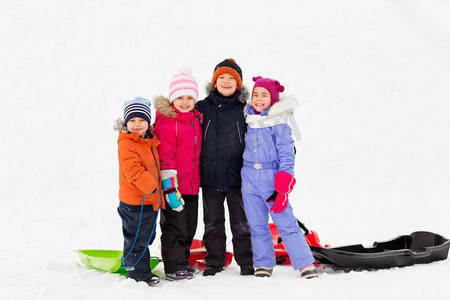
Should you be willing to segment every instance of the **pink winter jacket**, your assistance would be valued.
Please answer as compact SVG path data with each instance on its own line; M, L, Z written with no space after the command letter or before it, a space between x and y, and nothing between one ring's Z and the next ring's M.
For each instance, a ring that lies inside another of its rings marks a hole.
M154 99L154 103L156 110L155 127L153 132L161 142L158 148L159 152L161 170L165 170L172 169L177 170L177 175L180 194L186 194L195 195L199 193L200 180L199 159L201 151L202 132L201 125L203 121L202 114L196 110L186 113L182 113L171 106L168 98L160 96Z

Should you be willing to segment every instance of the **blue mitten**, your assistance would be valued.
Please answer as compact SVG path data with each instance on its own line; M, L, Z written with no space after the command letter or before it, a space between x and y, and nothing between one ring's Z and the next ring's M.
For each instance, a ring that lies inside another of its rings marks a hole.
M179 212L183 210L184 201L181 196L180 192L178 190L178 182L176 174L177 174L176 170L161 170L162 182L162 186L163 192L165 196L166 202L173 210Z

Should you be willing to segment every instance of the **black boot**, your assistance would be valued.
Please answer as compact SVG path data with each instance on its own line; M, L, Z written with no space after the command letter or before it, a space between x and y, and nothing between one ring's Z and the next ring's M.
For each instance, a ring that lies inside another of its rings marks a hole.
M243 265L239 267L241 268L240 275L246 276L244 275L254 275L254 269L252 265Z
M223 268L221 267L207 267L203 272L203 276L215 276L216 274L217 273L223 271Z

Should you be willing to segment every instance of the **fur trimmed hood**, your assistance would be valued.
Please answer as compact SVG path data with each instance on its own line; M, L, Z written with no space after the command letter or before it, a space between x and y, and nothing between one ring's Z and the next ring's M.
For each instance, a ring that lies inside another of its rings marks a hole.
M243 103L246 104L250 99L250 93L248 89L243 85L240 91L240 95L238 99ZM215 89L210 82L206 85L206 94L209 96Z
M114 125L114 130L119 131L123 133L128 133L128 131L126 125L124 124L124 120L123 120L120 118L119 118L115 120Z
M168 98L161 95L154 98L154 105L156 110L161 114L166 117L176 118L178 116L177 115L173 107L172 107Z
M298 100L291 95L283 95L278 101L267 109L262 111L261 114L263 116L282 116L294 114L293 113L298 104ZM252 106L250 101L246 106L244 110L244 116L256 114Z

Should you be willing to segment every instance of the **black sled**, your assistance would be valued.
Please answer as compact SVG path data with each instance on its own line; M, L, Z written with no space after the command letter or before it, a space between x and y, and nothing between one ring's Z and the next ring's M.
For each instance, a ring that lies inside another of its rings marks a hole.
M316 262L327 264L334 267L351 270L363 270L384 269L388 268L409 266L415 264L430 263L436 261L447 259L450 243L450 241L442 236L431 232L418 231L407 235L401 236L385 242L374 242L373 246L366 248L360 244L337 247L324 247L310 246Z

